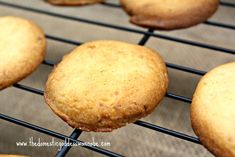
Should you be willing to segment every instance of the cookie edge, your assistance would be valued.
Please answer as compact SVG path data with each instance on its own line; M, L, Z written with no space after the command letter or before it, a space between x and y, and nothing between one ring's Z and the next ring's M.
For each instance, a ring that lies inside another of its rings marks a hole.
M36 62L35 63L35 67L30 68L25 75L20 76L14 80L12 81L7 81L1 84L0 89L0 91L5 89L24 79L34 72L35 71L36 71L44 59L46 54L47 42L45 34L42 28L36 23L31 20L24 18L16 16L4 16L0 18L5 18L9 17L11 18L15 18L29 22L33 27L37 29L40 34L42 35L44 42L43 46L42 46L40 54L41 58Z
M209 77L212 72L217 69L227 65L234 64L235 66L235 62L231 62L229 63L223 64L216 67L211 70L205 75L202 77L198 84L195 92L193 96L193 100L190 108L190 112L191 122L192 128L195 134L199 137L200 141L204 147L216 156L221 157L233 157L234 154L232 154L223 148L222 148L218 145L212 140L208 140L208 138L209 136L216 139L218 137L212 137L215 135L212 135L209 133L202 131L205 130L205 125L201 123L203 122L200 120L199 119L201 118L198 118L196 110L197 106L198 99L194 97L200 93L200 89L201 89L203 85L200 84L201 81L206 78ZM208 127L207 125L206 127ZM206 130L208 130L207 128Z
M177 19L167 20L162 19L156 20L156 18L152 17L141 17L140 15L136 15L131 12L131 9L124 5L124 1L126 0L119 0L120 3L123 9L130 17L129 18L129 22L135 25L146 28L157 30L168 31L172 30L183 29L198 25L210 18L217 10L219 6L219 0L216 0L215 4L212 9L210 14L209 12L205 15L204 16L200 16L200 19L198 20L192 20L192 16L189 16L188 15L190 14L186 14L188 17L187 19L191 19L187 23L186 20L182 21L181 24L176 24L179 23ZM145 20L138 20L140 17L144 19ZM163 23L170 23L168 24L161 24ZM209 9L204 9L207 10Z
M48 81L50 77L54 74L56 67L55 65L52 71L49 75L45 87L44 100L45 98L46 103L57 116L58 116L65 122L70 126L73 128L82 129L80 130L91 132L89 131L100 132L110 132L114 130L122 127L128 125L126 124L132 123L148 115L153 112L160 103L163 100L168 88L169 84L169 78L167 69L164 61L160 54L156 53L152 49L145 47L146 48L156 55L157 55L160 60L162 65L165 67L165 71L167 76L165 80L164 79L166 86L164 93L163 91L163 96L160 98L156 105L152 109L147 112L144 112L140 115L134 118L129 118L123 119L128 121L124 121L123 125L113 125L113 127L100 128L90 127L87 125L86 125L76 122L70 118L65 114L58 110L56 106L55 108L54 102L47 96L49 83ZM95 40L97 41L92 41L82 44L82 45L96 42L105 41L111 41L123 43L127 43L126 42L111 40ZM57 65L61 63L66 57L67 56L79 47L79 46L75 48L69 53L64 56L63 57L61 61ZM129 44L139 46L139 45L128 43ZM140 46L143 47L145 46Z

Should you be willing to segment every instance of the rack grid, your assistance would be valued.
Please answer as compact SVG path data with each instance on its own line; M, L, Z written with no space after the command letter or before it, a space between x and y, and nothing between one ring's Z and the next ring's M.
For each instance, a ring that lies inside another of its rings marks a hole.
M235 54L235 50L226 48L218 46L190 40L173 37L166 35L159 34L150 29L144 31L142 30L127 27L123 26L115 25L98 21L75 17L58 13L52 12L46 10L34 8L16 4L0 1L0 6L8 7L22 10L37 13L64 19L69 20L100 26L123 31L130 32L143 35L138 44L143 46L149 39L151 37L172 41L183 44L199 47L212 50L223 53ZM82 134L82 130L76 129L72 132L70 136L67 136L53 131L18 119L0 113L0 119L31 129L48 135L60 139L65 140L69 140L70 142L80 144L80 146L96 152L105 155L113 157L119 157L124 156L114 152L110 151L96 146L84 145L84 142L78 139L81 134ZM137 120L134 124L162 133L181 139L187 141L192 142L196 144L201 144L199 138L195 137L179 132L172 130L153 124L141 120ZM167 67L173 69L193 74L203 76L207 71L203 71L184 66L171 63L166 63ZM72 40L61 37L46 34L46 38L52 40L73 45L79 45L83 43L81 42ZM29 92L39 95L43 96L44 91L28 86L16 83L13 87ZM203 23L203 24L221 28L222 29L228 29L235 30L235 26L214 21L207 21ZM192 99L187 97L167 92L166 97L187 103L191 103ZM71 147L64 145L60 151L56 152L56 157L63 157L67 154ZM106 2L101 4L107 7L120 8L120 5L114 3ZM235 8L235 3L224 2L220 2L220 5L227 7ZM45 60L41 63L49 66L53 66L57 64L49 60Z

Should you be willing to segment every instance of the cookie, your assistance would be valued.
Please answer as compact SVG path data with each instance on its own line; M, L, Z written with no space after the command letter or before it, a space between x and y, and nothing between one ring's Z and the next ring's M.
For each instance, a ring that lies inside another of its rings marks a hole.
M171 30L190 27L191 26L196 25L207 20L211 16L215 13L219 5L219 0L163 0L165 1L159 0L141 0L137 1L131 0L120 0L120 2L126 12L131 16L130 21L132 23L143 27L161 30Z
M104 2L104 0L47 0L49 3L57 5L82 5L91 4Z
M65 121L72 127L81 129L85 131L108 132L132 122L147 115L153 111L165 95L168 85L168 78L166 66L161 57L154 51L144 47L132 44L116 41L102 40L104 41L97 41L89 42L78 47L69 54L64 57L62 61L58 64L50 75L46 84L46 88L44 96L47 103L55 113Z
M22 18L16 17L12 17L8 16L6 17L1 17L0 20L0 79L0 89L5 88L19 81L24 78L35 70L43 60L45 53L46 44L46 40L43 32L37 25L30 21Z
M212 70L203 77L199 83L194 94L191 109L191 116L192 126L196 134L199 138L202 144L217 157L235 157L235 61L218 67Z

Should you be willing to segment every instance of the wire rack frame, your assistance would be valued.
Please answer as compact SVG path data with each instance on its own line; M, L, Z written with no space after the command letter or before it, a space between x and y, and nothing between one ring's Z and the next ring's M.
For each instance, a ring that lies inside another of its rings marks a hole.
M148 41L150 37L153 37L176 42L183 44L199 47L207 49L214 50L213 52L227 53L231 54L235 54L235 50L204 43L173 37L156 33L152 30L142 31L142 30L121 26L111 24L98 21L75 17L61 14L40 9L28 7L0 1L0 6L2 6L33 12L64 19L67 20L71 20L109 28L130 32L143 35L138 44L143 46ZM20 126L28 128L62 140L68 140L72 143L80 144L80 146L101 154L108 156L115 157L119 157L124 156L114 152L110 151L102 148L90 145L85 145L83 141L77 139L82 134L82 130L76 129L68 136L64 135L48 129L23 121L0 113L0 119L16 124ZM201 144L199 138L195 137L176 131L172 130L153 124L139 120L137 120L134 124L162 133L181 139L187 141L192 142L196 144ZM171 63L166 63L167 67L173 69L197 75L205 75L206 71L199 70ZM72 40L61 37L54 36L46 34L47 39L69 44L76 45L82 44L82 42ZM39 95L43 96L44 91L28 86L16 83L13 87L29 92ZM214 21L207 21L202 24L211 25L209 26L218 27L224 29L230 29L235 30L235 26ZM192 99L190 98L172 93L167 93L166 97L170 98L187 103L191 103ZM55 157L63 157L67 154L71 147L66 145L64 145L61 150L56 153ZM227 7L235 8L235 4L227 2L220 2L220 5ZM108 7L120 8L120 5L115 4L106 2L106 3L101 4ZM42 64L53 66L57 64L52 61L48 60L44 60Z

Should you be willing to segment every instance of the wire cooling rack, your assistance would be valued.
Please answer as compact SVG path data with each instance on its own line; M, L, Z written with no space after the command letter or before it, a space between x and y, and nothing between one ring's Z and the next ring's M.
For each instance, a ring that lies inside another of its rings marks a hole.
M1 6L13 8L22 10L46 15L55 17L89 24L96 25L119 30L143 35L142 39L137 43L140 45L144 45L149 39L151 37L159 38L184 44L203 48L212 50L223 53L235 54L235 50L204 43L173 37L166 35L159 34L150 29L145 31L140 30L123 26L115 25L94 20L90 20L66 15L45 10L19 5L14 4L0 1ZM77 139L82 134L82 130L76 129L72 132L70 136L67 136L27 122L5 115L0 113L0 118L9 122L43 133L62 140L68 140L72 143L80 144L82 148L83 147L101 154L113 157L119 157L124 156L114 152L98 147L94 146L85 145L83 141ZM172 130L153 124L143 121L137 120L134 124L165 134L187 141L192 142L196 144L201 144L199 138L195 137L179 132ZM188 67L175 64L171 63L166 63L167 67L173 69L182 71L198 75L203 75L207 72ZM78 45L83 44L80 42L60 37L50 35L46 33L46 37L51 40L55 40L56 41L74 45ZM29 92L43 96L44 91L17 83L12 86L28 92ZM235 26L218 22L212 21L207 21L203 23L203 24L221 28L235 30ZM172 93L167 93L166 96L167 97L188 103L192 103L190 98ZM63 157L70 150L71 146L64 145L61 150L56 153L55 157ZM119 4L110 3L106 2L106 3L101 4L107 7L111 7L120 8ZM220 5L235 8L235 3L224 2L220 2ZM42 64L54 67L55 63L49 60L44 60Z

